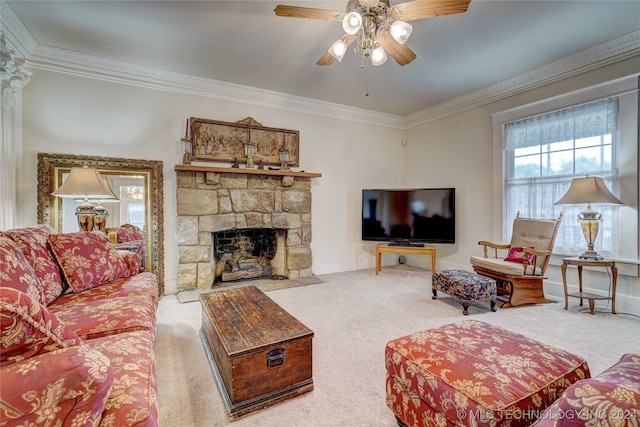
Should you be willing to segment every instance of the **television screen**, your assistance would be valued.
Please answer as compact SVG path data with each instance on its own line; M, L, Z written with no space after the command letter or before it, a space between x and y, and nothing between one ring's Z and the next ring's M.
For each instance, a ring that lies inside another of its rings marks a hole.
M414 242L437 243L455 243L455 188L430 188L428 189L364 189L362 193L362 240L373 241L390 241L394 240Z

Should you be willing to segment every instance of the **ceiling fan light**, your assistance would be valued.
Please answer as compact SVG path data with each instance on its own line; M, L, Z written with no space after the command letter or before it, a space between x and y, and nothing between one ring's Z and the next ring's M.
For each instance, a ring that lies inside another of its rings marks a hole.
M412 27L409 23L401 21L394 21L391 25L389 30L394 40L400 44L405 44L409 37L412 31Z
M374 66L379 66L384 64L387 60L387 55L384 49L380 46L377 46L371 53L371 64Z
M351 35L355 34L359 31L362 26L362 17L359 13L355 12L350 12L345 15L343 19L342 24L343 28L346 33Z
M347 45L345 43L341 38L332 44L328 51L334 58L340 62L343 58L345 54L347 49Z

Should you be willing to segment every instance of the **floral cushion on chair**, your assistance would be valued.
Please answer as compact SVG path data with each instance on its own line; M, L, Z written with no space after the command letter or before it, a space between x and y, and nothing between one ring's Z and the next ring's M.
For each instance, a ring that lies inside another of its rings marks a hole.
M61 268L66 281L74 292L80 292L129 275L128 267L122 258L113 247L105 234L100 232L80 232L76 233L56 234L48 236L49 245Z
M38 279L33 269L26 259L23 253L14 241L1 231L0 233L0 264L2 267L0 270L0 287L6 287L20 290L36 301L44 303L44 299Z
M12 364L36 355L75 345L80 345L82 342L78 336L64 324L60 322L56 316L36 300L16 289L0 286L0 366Z
M36 226L11 230L5 232L19 247L32 267L40 283L41 291L44 298L44 304L47 305L61 295L64 289L61 273L53 257L47 247L47 236L58 232L46 224Z

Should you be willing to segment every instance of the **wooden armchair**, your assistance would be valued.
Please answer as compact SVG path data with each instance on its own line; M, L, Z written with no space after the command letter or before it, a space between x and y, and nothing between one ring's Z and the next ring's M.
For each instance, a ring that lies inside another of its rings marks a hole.
M543 282L552 251L563 214L561 212L557 219L543 219L521 218L518 212L513 224L513 232L510 244L498 244L485 241L477 242L484 248L484 257L472 256L470 260L475 272L479 274L493 278L497 281L498 300L503 302L502 307L509 307L530 304L546 303L551 302L544 297ZM506 257L499 257L499 253L504 253Z

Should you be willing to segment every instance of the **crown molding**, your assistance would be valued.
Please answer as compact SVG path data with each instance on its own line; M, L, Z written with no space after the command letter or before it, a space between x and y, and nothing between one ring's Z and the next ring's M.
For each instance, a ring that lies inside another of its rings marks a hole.
M452 99L437 105L406 116L405 125L407 129L448 116L469 110L530 90L595 69L640 55L640 30L628 34L550 63L532 70L483 88Z
M0 31L4 37L8 48L13 51L22 58L26 58L31 54L38 44L26 28L14 13L4 0L0 0Z
M273 91L178 73L124 62L48 46L38 45L26 63L33 68L59 72L77 76L92 78L147 88L247 104L288 111L364 123L393 128L404 129L404 117L357 108Z

